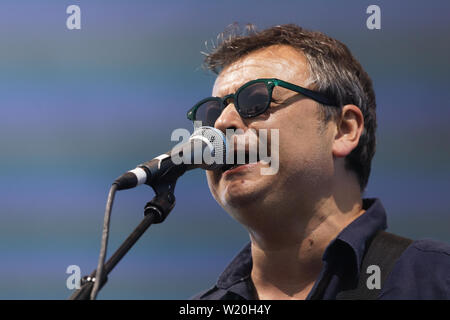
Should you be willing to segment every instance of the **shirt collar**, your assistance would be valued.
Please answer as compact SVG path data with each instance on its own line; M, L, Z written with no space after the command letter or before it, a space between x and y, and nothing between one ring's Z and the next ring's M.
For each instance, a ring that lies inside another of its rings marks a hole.
M360 268L368 240L370 240L379 230L387 228L386 215L385 210L379 199L373 198L363 199L363 208L366 212L361 215L340 232L338 236L327 246L322 259L328 264L344 264L351 267L352 278L359 277ZM251 245L249 242L235 257L219 277L217 283L218 288L227 290L250 277L252 266ZM347 256L349 252L351 257Z
M335 264L345 264L349 272L351 272L354 278L359 276L361 264L368 244L378 231L386 229L387 225L386 212L380 200L375 198L363 199L363 209L367 211L352 222L340 232L338 236L327 246L323 256L323 261Z
M235 257L226 268L223 272L218 279L217 283L217 287L223 289L227 289L233 285L246 279L250 276L250 274L252 267L251 246L250 242L244 246L244 247Z

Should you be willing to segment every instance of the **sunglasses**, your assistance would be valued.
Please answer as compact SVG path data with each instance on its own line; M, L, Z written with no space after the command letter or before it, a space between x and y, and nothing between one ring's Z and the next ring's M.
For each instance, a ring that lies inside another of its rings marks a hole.
M274 78L268 79L258 79L247 82L242 86L233 94L226 95L222 98L218 97L209 97L202 100L193 106L187 113L187 118L192 121L201 121L203 126L209 126L214 127L215 122L220 116L224 108L230 103L230 99L233 99L235 108L242 118L252 118L264 113L269 107L272 100L272 95L274 87L279 86L294 91L314 100L324 105L331 106L337 106L337 103L332 99L318 92L314 91Z

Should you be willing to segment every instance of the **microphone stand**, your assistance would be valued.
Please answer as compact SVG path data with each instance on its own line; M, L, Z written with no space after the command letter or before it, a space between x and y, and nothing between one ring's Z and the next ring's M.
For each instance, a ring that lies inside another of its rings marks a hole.
M144 217L142 221L108 260L105 264L103 270L103 274L99 288L99 292L107 280L107 276L150 226L150 225L160 223L164 221L175 205L175 201L174 190L177 179L185 172L184 168L168 171L155 183L151 185L156 194L152 200L145 205L144 212ZM89 300L92 290L94 286L94 282L99 280L95 278L96 269L90 275L82 278L80 286L69 298L69 300Z

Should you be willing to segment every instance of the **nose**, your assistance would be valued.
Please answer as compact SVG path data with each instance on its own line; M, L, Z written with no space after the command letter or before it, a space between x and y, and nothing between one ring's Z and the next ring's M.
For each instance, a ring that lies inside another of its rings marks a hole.
M243 120L237 111L235 107L234 103L229 103L223 110L221 114L217 120L216 121L214 127L220 130L225 133L226 133L226 129L234 129L232 130L240 129L244 130L245 124Z

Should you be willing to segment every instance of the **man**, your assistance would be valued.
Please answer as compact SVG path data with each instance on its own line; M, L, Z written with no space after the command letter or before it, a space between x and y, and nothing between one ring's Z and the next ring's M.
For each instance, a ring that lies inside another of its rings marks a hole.
M212 288L197 295L195 299L362 299L370 295L375 299L450 299L450 247L446 244L425 240L411 242L406 239L378 232L386 228L386 215L379 199L361 199L370 174L371 161L375 151L375 136L376 126L375 97L369 77L344 44L318 32L311 32L294 25L283 25L244 35L236 35L225 38L215 50L205 58L207 66L218 74L212 93L213 98L203 100L190 111L189 118L215 127L225 133L227 129L242 130L244 136L265 129L279 131L279 149L270 152L278 151L279 169L275 175L262 175L260 169L271 165L260 161L223 170L207 171L207 179L212 195L225 210L248 230L251 242L233 260ZM373 273L373 279L366 279Z

